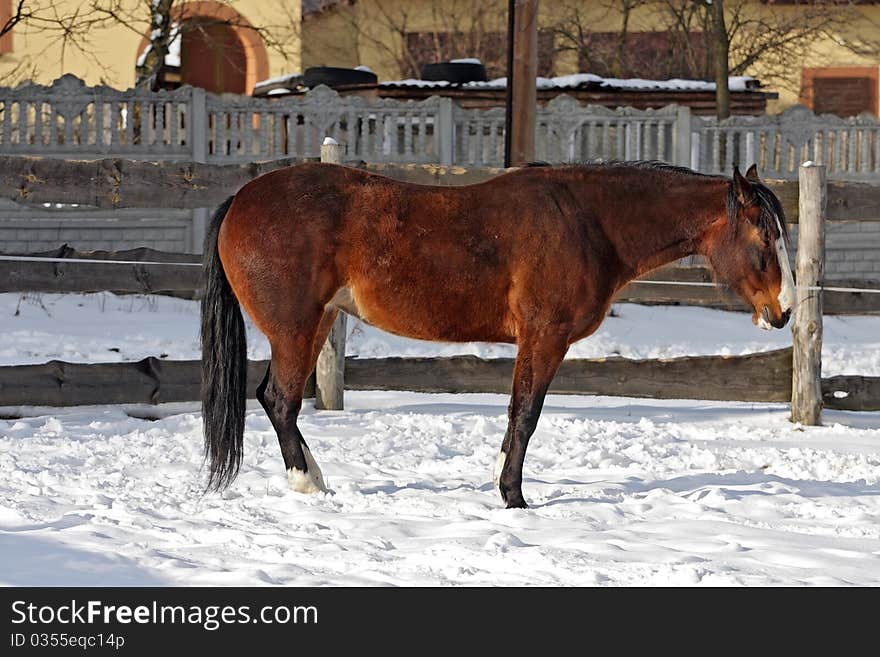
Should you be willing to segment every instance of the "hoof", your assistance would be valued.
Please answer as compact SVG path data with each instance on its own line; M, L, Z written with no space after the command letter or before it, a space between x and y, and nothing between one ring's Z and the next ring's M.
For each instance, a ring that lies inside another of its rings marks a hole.
M327 491L325 483L323 479L322 472L312 456L309 448L303 445L303 449L307 470L305 472L293 467L287 471L289 487L295 492L307 494L314 494Z
M523 497L521 489L518 487L505 490L502 486L499 489L502 498L506 505L506 508L529 508Z

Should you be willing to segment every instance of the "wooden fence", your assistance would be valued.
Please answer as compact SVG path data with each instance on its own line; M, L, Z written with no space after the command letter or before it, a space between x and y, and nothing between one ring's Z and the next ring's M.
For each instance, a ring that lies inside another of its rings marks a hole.
M81 203L104 207L156 207L201 207L218 204L252 177L290 162L222 166L193 163L153 163L113 160L86 162L10 157L0 157L0 197L35 203L50 202ZM550 391L561 393L778 402L792 398L792 350L736 357L713 356L649 361L617 359L565 360ZM62 405L198 400L199 365L197 361L166 361L150 358L136 363L104 364L51 363L0 368L0 406L35 404ZM43 261L0 259L0 291L81 292L107 290L130 293L163 293L194 297L200 276L199 257L140 249L131 251L81 253L64 247L56 251L37 254ZM342 401L341 389L400 389L431 392L508 392L513 360L484 360L472 357L401 359L341 359L345 341L338 337L327 380L324 398ZM880 378L845 376L819 381L813 386L817 394L806 404L853 410L880 410ZM814 222L868 217L880 217L880 187L859 183L823 184L825 215L809 215ZM633 282L618 299L652 303L692 303L738 307L739 302L710 287L691 287ZM482 181L504 170L411 165L361 164L364 168L407 181L440 184L458 184ZM845 292L824 293L825 311L880 312L880 295ZM799 221L798 182L770 182L792 223ZM709 273L700 267L657 271L649 278L698 282L710 281ZM253 385L266 363L249 364Z
M616 357L599 359L571 359L563 361L549 391L556 394L614 395L641 398L723 400L762 402L787 402L792 396L792 349L786 349L741 356L707 356L644 360L633 360ZM65 406L110 404L152 404L198 400L200 396L200 361L165 360L152 357L135 362L86 364L52 361L43 364L0 367L0 406ZM345 388L349 390L401 390L432 393L509 393L514 359L483 359L472 356L428 358L383 358L375 359L345 358ZM844 410L880 410L880 378L845 375L823 379L821 385L825 408ZM248 396L252 399L269 361L250 361L248 367ZM315 397L314 376L306 385L306 397Z

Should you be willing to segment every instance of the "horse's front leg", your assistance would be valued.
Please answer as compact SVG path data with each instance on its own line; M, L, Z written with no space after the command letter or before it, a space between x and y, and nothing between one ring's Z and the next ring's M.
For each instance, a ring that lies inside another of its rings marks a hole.
M493 478L508 508L527 508L522 493L522 470L529 440L537 425L547 390L567 350L568 332L545 331L520 336L513 378L512 394L509 406L509 420L508 427L496 465Z

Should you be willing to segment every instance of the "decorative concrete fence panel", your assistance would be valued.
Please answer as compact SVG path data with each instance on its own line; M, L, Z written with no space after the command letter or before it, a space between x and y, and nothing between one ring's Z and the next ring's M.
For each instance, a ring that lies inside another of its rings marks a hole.
M842 118L831 115L817 115L804 106L795 106L778 115L750 116L734 116L722 121L710 118L694 117L691 137L692 149L691 167L709 173L729 173L735 163L743 167L755 162L767 178L796 179L800 163L808 161L826 166L829 178L853 180L876 180L880 173L880 120L866 113L856 117Z

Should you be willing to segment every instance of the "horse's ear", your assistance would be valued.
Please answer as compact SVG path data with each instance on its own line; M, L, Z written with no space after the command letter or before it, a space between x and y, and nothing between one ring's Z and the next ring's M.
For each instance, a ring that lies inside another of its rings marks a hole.
M753 197L752 191L752 187L750 183L739 171L738 166L734 166L733 183L733 189L736 196L737 200L740 205L750 205Z
M757 169L756 164L752 164L746 172L745 177L748 180L754 182L760 182L760 180Z

